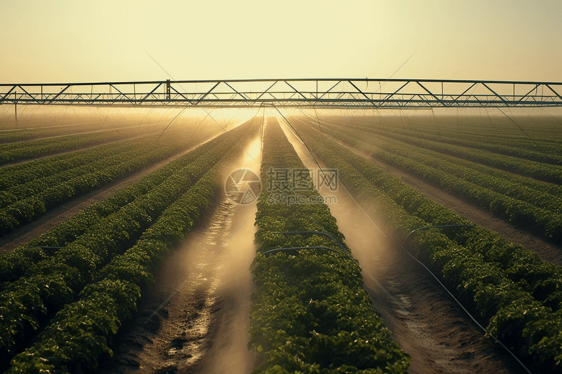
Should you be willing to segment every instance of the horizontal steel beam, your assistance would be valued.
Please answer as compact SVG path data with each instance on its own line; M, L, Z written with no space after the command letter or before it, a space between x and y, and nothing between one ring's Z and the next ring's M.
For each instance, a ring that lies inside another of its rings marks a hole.
M562 82L492 81L411 79L320 79L278 79L169 81L103 82L94 83L0 84L0 105L14 104L35 105L97 105L128 106L235 107L257 107L265 105L273 105L282 107L323 108L398 108L503 107L562 107Z

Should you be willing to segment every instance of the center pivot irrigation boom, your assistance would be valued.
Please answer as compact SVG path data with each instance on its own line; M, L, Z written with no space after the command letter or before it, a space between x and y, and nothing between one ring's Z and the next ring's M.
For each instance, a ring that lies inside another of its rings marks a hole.
M413 79L255 79L251 80L238 80L156 81L47 84L0 84L0 105L86 105L139 106L222 107L248 108L269 105L280 107L323 108L383 108L486 107L562 107L562 82L529 82Z

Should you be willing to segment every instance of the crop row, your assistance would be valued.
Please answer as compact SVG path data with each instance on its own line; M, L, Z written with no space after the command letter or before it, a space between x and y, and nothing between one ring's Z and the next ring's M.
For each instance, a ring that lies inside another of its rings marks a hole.
M455 117L427 118L425 121L415 115L411 121L408 116L398 116L394 118L385 116L373 117L364 117L354 117L353 123L363 124L368 122L386 130L395 129L401 131L417 130L424 133L451 138L472 140L495 144L512 144L517 147L526 148L532 150L537 150L536 144L547 146L548 153L561 154L554 146L562 143L559 122L555 119L539 119L535 117L511 117L521 124L517 126L506 118L504 123L495 122L489 119L484 121L476 116L467 116L460 124Z
M152 272L162 258L189 233L190 229L211 205L221 185L219 176L224 165L240 155L241 149L228 140L229 147L220 150L219 161L173 203L169 204L152 226L146 230L135 244L123 253L114 257L93 278L93 282L84 288L76 301L65 305L42 332L35 343L12 359L10 373L49 372L71 373L81 371L84 367L95 368L100 355L107 353L112 354L109 344L110 339L118 330L120 326L136 309L136 301L141 297L141 290L153 281ZM256 132L257 127L244 126L233 131L231 135L244 146L247 138L238 136L249 131Z
M159 143L156 147L146 146L136 151L131 151L127 154L119 154L112 156L112 162L102 163L103 167L91 169L88 165L83 168L71 169L68 173L67 180L60 180L55 177L52 178L53 186L45 185L39 181L39 189L38 193L16 201L0 210L0 235L5 235L23 224L31 222L51 209L76 196L86 193L162 159L170 156L188 147L187 142L181 138ZM154 143L147 141L146 145ZM84 169L90 172L84 173Z
M483 137L472 136L464 134L460 136L457 134L452 133L444 135L441 131L437 132L418 127L410 127L406 129L401 129L389 127L385 127L385 132L389 132L396 133L400 132L406 135L421 138L432 141L465 147L486 150L492 152L539 162L558 165L562 164L562 151L560 145L555 145L529 139L513 140L497 139L491 136ZM374 127L372 121L358 120L361 124L356 126L367 131L376 128L378 132L382 130L380 124Z
M83 155L70 158L70 162L54 161L50 163L44 162L39 165L30 165L26 168L21 168L19 175L23 171L37 176L33 180L12 186L0 192L0 208L4 208L20 200L27 198L76 178L103 170L143 155L154 146L155 136L145 136L138 138L115 143L102 146ZM165 142L170 146L175 144L178 148L185 148L191 145L193 141L201 141L201 134L190 142L180 139ZM14 183L17 178L12 175L6 175L0 170L0 181L3 174L6 176L5 181ZM68 168L69 163L78 165L72 168Z
M408 146L403 142L389 138L385 138L353 128L354 129L340 129L330 124L326 124L328 136L332 135L337 138L342 133L346 135L345 142L352 143L354 147L368 153L372 151L372 146L388 149L388 145L407 149L418 153L428 161L430 155L435 160L440 160L436 163L431 161L431 166L435 167L439 166L443 170L463 178L473 178L477 184L484 183L483 186L497 185L496 192L501 192L513 197L536 204L549 204L548 200L559 199L562 194L562 187L554 184L539 181L531 178L525 177L495 168L423 148ZM537 200L536 193L543 197ZM518 196L528 196L522 199ZM487 175L493 177L488 179ZM551 207L556 205L550 203Z
M37 328L42 321L65 305L73 301L83 288L94 281L98 275L98 271L116 256L130 248L144 232L154 224L166 209L192 186L234 146L231 136L238 139L247 131L248 125L232 130L233 134L225 134L211 141L214 146L206 153L193 162L177 171L162 183L117 211L100 220L85 233L49 257L32 264L25 270L25 274L13 282L6 284L0 295L0 328L0 346L6 356L12 356L17 342L26 340L32 330Z
M0 190L4 190L18 185L34 181L43 177L57 174L98 160L104 157L121 152L130 146L147 142L147 145L153 146L160 133L143 135L132 139L118 141L68 153L0 168ZM196 144L212 136L212 132L204 128L192 134L181 132L179 134L166 132L164 136L159 142L168 142L172 138L180 139L189 138Z
M391 145L404 146L408 144L408 149L414 150L425 155L430 155L443 160L450 164L454 164L460 166L464 169L470 169L479 174L487 174L495 178L498 178L508 182L520 185L525 189L531 189L545 194L549 194L558 198L562 193L562 187L554 184L515 174L493 167L481 164L477 162L446 154L425 148L413 146L403 141L377 135L354 126L350 126L340 127L323 120L322 124L324 136L330 138L337 138L342 134L348 135L346 142L353 138L354 147L361 150L366 153L371 152L373 146L381 148L387 145Z
M384 189L387 194L392 195L387 191L400 191L414 195L417 200L429 202L433 203L433 208L428 210L428 212L439 210L441 216L448 214L451 222L460 224L467 223L458 215L424 197L421 193L410 187L408 187L397 178L383 171L383 169L376 167L362 157L357 155L341 146L337 145L339 151L345 149L346 162L361 171L369 169L368 179L377 183L379 187ZM542 267L544 266L549 269L548 272L554 278L562 276L560 267L540 261L538 256L520 246L516 246L519 252L517 256L517 261L521 261L525 260L525 266L529 266L530 263ZM483 245L497 245L502 242L505 245L511 244L503 240L497 233L487 230L485 235L477 230L464 234L469 236L474 234ZM559 304L562 300L562 293L556 293L551 295L554 301L550 306L556 310L561 307ZM513 264L504 258L498 264L506 269ZM432 218L431 212L424 216L419 212L412 210L417 216L429 220ZM487 237L486 241L481 242L483 237ZM335 145L335 142L330 142L330 146ZM401 194L396 198L404 198ZM533 289L535 283L530 283ZM465 245L466 243L460 243Z
M115 142L95 147L33 161L0 168L0 190L4 190L18 185L30 182L43 177L52 175L93 162L100 159L120 152L121 148L136 142L143 141L144 137L135 139Z
M119 153L138 143L146 142L146 137L116 142L61 155L0 168L0 191L4 191L27 183L34 182L40 179L53 176L71 169L77 168ZM8 200L10 197L2 197L1 200Z
M112 154L104 154L98 159L83 165L66 171L45 176L23 184L17 185L0 192L0 209L4 208L26 198L33 196L49 188L55 187L59 185L75 178L115 166L128 160L135 158L141 155L145 152L142 146L148 146L148 141L143 144L141 143L136 146L130 146Z
M82 148L93 146L112 141L122 139L129 138L135 135L141 135L141 132L127 131L122 132L111 129L107 131L85 134L72 135L43 139L11 144L0 144L0 165L24 160L36 157L44 156L56 153L72 151Z
M419 147L471 161L485 165L534 178L538 180L559 184L562 184L562 166L542 163L499 154L483 150L474 149L453 145L440 143L435 141L422 139L415 135L404 135L373 129L369 129L369 133L393 139Z
M562 241L562 201L559 197L524 188L521 185L478 172L470 168L447 162L446 158L417 151L406 145L395 144L388 142L379 146L374 146L367 137L352 133L349 135L340 133L335 137L352 146L356 146L365 141L372 145L371 156L420 176L432 183L462 198L479 205L499 216L507 219L514 224L536 233L558 243Z
M418 254L428 259L436 270L470 308L479 312L488 325L488 332L495 335L515 351L547 370L560 372L562 336L562 272L560 267L541 261L537 255L500 237L497 233L480 227L469 229L430 230L417 232L412 244L419 248ZM340 178L365 206L370 213L376 210L376 221L401 241L409 231L423 226L451 224L469 224L466 220L427 198L395 177L331 140L327 140L326 146L319 149L318 155L331 167L338 169ZM310 144L314 144L316 133L302 126L299 131Z
M116 128L119 121L113 120L112 121L100 122L91 122L79 123L70 125L50 126L26 128L6 130L0 131L0 143L8 143L26 141L51 137L77 134ZM129 126L118 126L117 128L121 130L139 128L139 125Z
M60 224L53 229L43 234L8 254L0 255L0 283L10 282L15 280L31 268L31 264L48 258L48 253L39 247L43 246L52 247L66 246L87 232L96 232L96 223L158 187L171 176L189 165L207 153L219 143L215 142L207 142L194 150L143 178L132 185L109 196L102 201L89 206L72 218ZM224 138L219 142L224 142L228 140Z
M270 200L275 191L265 189L265 182L258 203L256 240L260 247L251 269L258 289L252 296L253 303L250 310L250 341L248 346L255 349L263 359L263 363L254 373L302 373L379 372L400 373L405 371L409 365L410 359L390 338L390 332L372 307L370 300L364 289L359 265L352 259L348 247L339 250L336 242L322 235L284 235L276 232L297 231L319 231L329 234L342 244L344 238L337 228L336 221L326 204L288 205ZM261 176L262 183L271 178L270 169L279 168L304 168L302 163L278 124L270 118L265 134ZM310 249L266 255L262 254L270 249L321 246L334 249L338 252ZM308 196L319 196L315 189L298 193Z

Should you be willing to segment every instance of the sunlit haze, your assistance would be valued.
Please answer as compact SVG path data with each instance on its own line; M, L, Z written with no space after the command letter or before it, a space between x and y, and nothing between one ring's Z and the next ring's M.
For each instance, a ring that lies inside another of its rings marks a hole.
M115 374L192 373L479 373L486 374L561 373L562 333L562 0L285 0L160 0L0 0L0 374L48 372Z
M413 78L562 81L562 44L561 1L344 1L84 1L22 1L0 0L0 30L2 37L2 52L0 56L0 83L82 82L181 79L305 78L327 77Z

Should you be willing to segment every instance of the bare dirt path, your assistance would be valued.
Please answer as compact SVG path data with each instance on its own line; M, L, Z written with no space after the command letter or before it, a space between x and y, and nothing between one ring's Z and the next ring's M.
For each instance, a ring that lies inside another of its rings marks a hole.
M562 248L526 231L520 229L506 221L493 215L492 213L480 207L471 204L439 188L408 172L373 158L340 142L341 145L358 154L397 177L401 178L403 182L415 188L421 192L427 197L451 210L457 214L469 220L478 225L492 230L496 232L505 239L509 241L520 245L536 253L541 260L562 266Z
M256 252L254 241L256 204L235 205L222 193L214 209L203 222L193 229L187 237L163 263L155 275L156 281L144 294L138 307L138 312L120 331L113 345L114 356L101 362L99 373L238 373L249 373L254 369L255 354L247 349L249 325L250 296L253 290L253 284L250 267ZM233 165L232 169L249 168L259 174L260 161L259 150L261 140L257 139L249 148L252 155L258 154L253 161L244 155L244 160Z
M387 326L392 332L392 337L413 359L408 373L518 373L522 371L511 357L489 342L460 308L449 297L426 271L381 234L350 195L342 187L336 192L321 190L322 195L334 195L338 202L330 205L330 210L338 222L339 229L346 236L346 242L361 265L366 289L376 310L380 313ZM306 167L316 169L317 167L302 143L284 129ZM387 292L392 296L393 300L388 296Z
M48 212L37 220L20 227L12 233L6 236L0 238L0 253L4 253L9 252L21 245L56 227L59 224L73 217L88 206L103 200L111 194L127 187L144 177L184 155L200 145L197 145L144 168L126 177L113 182L105 186L75 198L67 202Z

